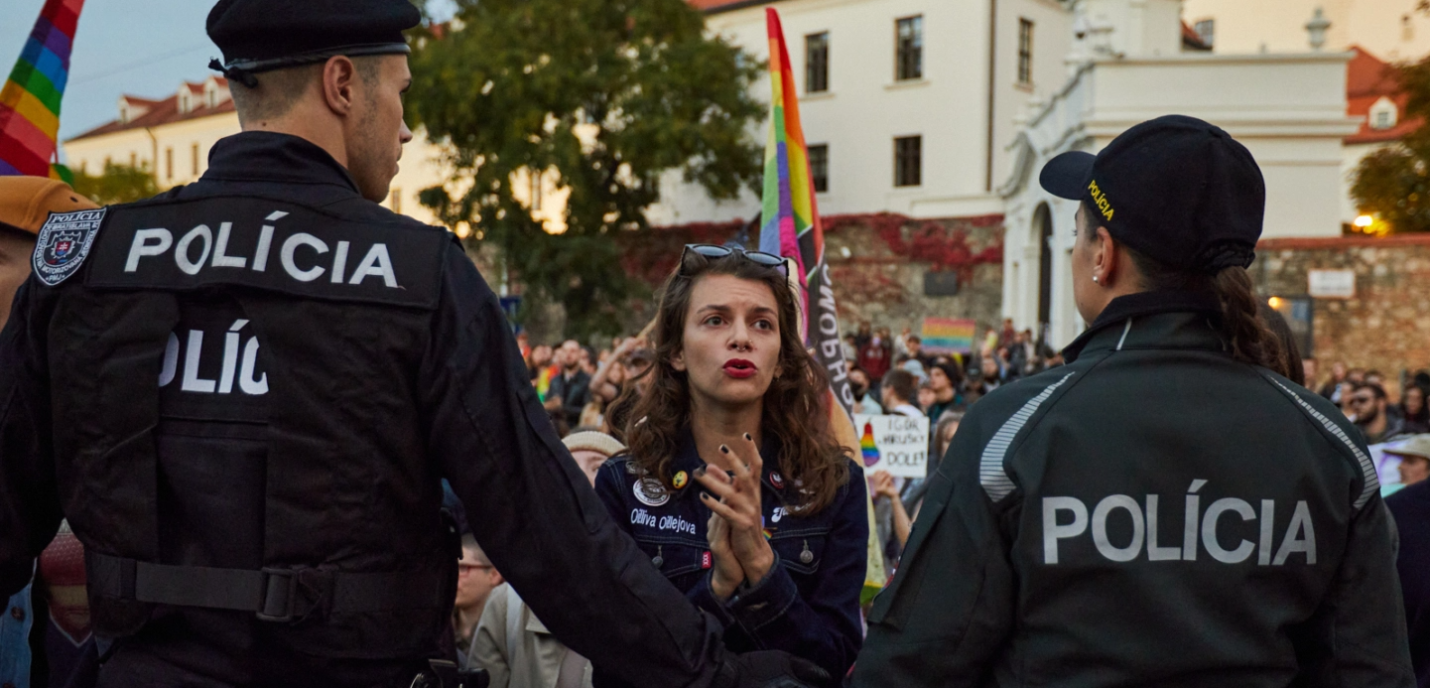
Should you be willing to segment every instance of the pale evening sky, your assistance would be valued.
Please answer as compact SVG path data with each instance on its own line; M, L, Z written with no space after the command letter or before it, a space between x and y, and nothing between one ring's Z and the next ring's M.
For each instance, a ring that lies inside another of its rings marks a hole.
M61 142L117 118L117 98L122 94L162 99L176 92L181 81L202 81L211 73L207 66L210 59L222 55L205 34L205 20L215 0L87 0L80 18L73 50L69 81L61 108ZM7 76L15 64L45 0L0 0L0 74ZM440 19L451 13L451 0L433 1L433 14Z

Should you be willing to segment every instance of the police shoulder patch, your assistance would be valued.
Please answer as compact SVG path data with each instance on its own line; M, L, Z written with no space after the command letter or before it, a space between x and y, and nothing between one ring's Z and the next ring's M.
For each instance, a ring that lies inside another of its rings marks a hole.
M49 286L57 286L78 271L91 249L106 214L106 208L64 213L51 213L39 234L33 256L33 268L38 280Z

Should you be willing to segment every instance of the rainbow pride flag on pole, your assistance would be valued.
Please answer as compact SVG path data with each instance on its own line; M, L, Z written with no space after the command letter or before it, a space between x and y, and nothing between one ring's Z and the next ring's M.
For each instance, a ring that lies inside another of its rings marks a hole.
M841 346L835 299L825 259L823 233L812 182L806 144L800 120L796 86L779 16L775 9L767 7L767 26L770 45L769 67L772 90L771 121L766 152L760 251L785 257L791 264L790 286L799 296L805 312L800 332L829 376L831 427L840 442L855 456L864 453L853 423L852 408L855 403ZM886 574L871 501L867 499L866 509L870 525L865 585L861 597L867 603L885 585Z
M0 176L20 175L50 177L71 182L69 171L57 162L57 146L60 106L68 78L72 44L84 0L47 0L16 65L0 92Z
M802 333L829 374L834 397L850 418L854 401L840 342L836 306L825 260L823 232L811 178L808 154L799 113L798 95L778 13L774 8L767 8L767 26L770 44L769 66L772 89L771 123L766 150L760 251L790 258L795 267L791 272L792 286L797 282L805 314Z

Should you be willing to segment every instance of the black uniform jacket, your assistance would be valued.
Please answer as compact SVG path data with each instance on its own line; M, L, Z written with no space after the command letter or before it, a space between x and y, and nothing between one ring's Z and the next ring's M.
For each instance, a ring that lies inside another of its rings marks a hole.
M711 511L698 500L700 488L691 475L705 464L698 454L692 434L686 431L670 470L681 488L671 489L637 474L626 458L618 458L601 466L595 488L614 520L633 536L653 568L661 572L699 608L710 613L726 627L725 643L733 651L782 650L815 663L835 677L845 676L863 641L859 601L867 565L868 522L864 473L850 461L850 482L841 488L832 504L815 514L802 515L792 506L798 489L780 474L778 443L767 437L763 451L762 505L766 530L777 561L767 577L753 588L743 588L728 600L720 601L709 587L713 561L706 534Z
M117 657L138 647L167 663L234 682L267 657L341 658L373 684L403 660L431 655L450 614L456 555L439 514L442 476L449 479L490 559L562 641L606 670L642 686L706 685L718 665L720 628L671 586L601 504L555 434L531 384L497 298L451 235L364 201L348 173L323 150L297 137L246 132L218 142L202 180L142 204L113 208L78 271L55 287L29 280L0 339L0 597L21 589L64 513L88 551L110 564L90 569L90 600L101 634L121 637ZM120 600L136 562L301 573L296 597L313 597L297 619L259 621L252 611L220 611ZM72 268L77 244L50 242L45 258ZM319 671L309 685L334 683Z
M1208 320L1219 310L1214 298L1199 295L1141 294L1117 299L1066 353L1069 364L998 389L972 407L937 472L894 581L873 603L868 639L853 676L855 686L1362 686L1413 686L1393 550L1393 530L1365 444L1339 410L1315 394L1267 370L1234 361Z

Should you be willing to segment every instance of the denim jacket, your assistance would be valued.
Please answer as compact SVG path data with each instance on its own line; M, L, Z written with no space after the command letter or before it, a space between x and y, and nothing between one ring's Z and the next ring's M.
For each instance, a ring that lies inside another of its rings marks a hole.
M672 489L636 475L626 458L617 457L601 467L596 480L596 491L616 522L629 533L657 568L699 608L711 614L725 626L724 642L731 651L782 650L815 663L838 679L848 673L863 642L859 601L867 564L868 521L866 507L866 485L862 471L851 460L849 481L826 509L806 518L786 507L798 488L779 474L778 443L767 440L763 449L762 504L767 535L777 560L764 580L752 587L742 586L729 600L722 602L711 591L710 576L713 560L706 534L711 511L699 501L700 485L693 477L695 470L705 465L697 453L691 432L686 431L671 469L672 478L680 487Z

